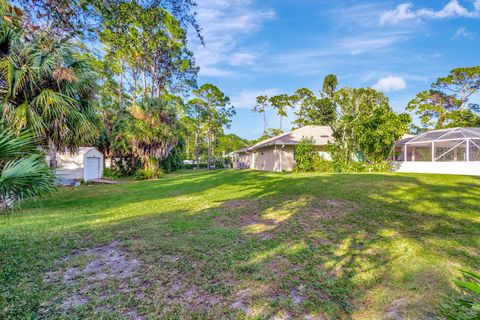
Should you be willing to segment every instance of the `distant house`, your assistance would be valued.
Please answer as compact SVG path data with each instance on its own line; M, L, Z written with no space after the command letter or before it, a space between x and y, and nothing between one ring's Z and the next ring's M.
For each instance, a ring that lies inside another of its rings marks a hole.
M395 152L394 156L396 171L401 172L426 173L453 174L480 175L480 128L458 127L438 130L434 130L400 140L395 145Z
M304 138L313 138L315 146L315 151L329 160L331 156L324 150L327 143L332 140L332 129L328 126L306 126L301 128L294 130L260 142L250 147L239 150L234 153L233 163L233 167L237 169L244 169L248 168L265 171L292 171L295 165L294 154L294 147Z
M66 152L57 154L57 166L55 173L60 180L82 180L87 181L102 178L103 172L103 154L94 147L81 147L75 153Z
M251 165L251 153L249 152L247 147L238 150L231 153L232 163L233 169L243 170L244 169L249 169Z

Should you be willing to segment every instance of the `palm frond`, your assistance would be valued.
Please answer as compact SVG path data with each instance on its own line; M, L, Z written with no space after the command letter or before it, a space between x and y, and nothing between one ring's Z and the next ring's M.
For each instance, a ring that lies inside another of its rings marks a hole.
M32 155L28 157L16 160L11 160L6 163L3 168L0 175L0 196L3 209L13 207L13 205L26 197L37 197L54 190L54 175L47 165L44 158L40 155Z

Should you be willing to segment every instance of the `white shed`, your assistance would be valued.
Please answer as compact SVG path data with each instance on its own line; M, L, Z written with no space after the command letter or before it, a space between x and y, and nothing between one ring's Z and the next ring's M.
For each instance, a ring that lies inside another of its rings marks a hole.
M61 153L57 154L57 164L56 175L62 179L71 179L89 181L89 180L102 178L103 172L103 154L94 147L81 147L74 153Z

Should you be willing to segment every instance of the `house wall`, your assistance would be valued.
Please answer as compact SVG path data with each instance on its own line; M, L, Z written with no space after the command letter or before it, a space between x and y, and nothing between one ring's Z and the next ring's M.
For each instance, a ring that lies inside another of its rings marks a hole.
M294 160L294 150L293 146L284 146L283 148L280 146L272 146L259 149L252 152L252 169L264 171L292 171L295 163Z
M480 175L480 161L472 161L468 162L464 161L452 162L444 162L438 161L434 162L430 161L408 161L406 162L394 162L394 167L396 172L421 173L449 174L468 175Z
M242 170L245 169L249 169L251 166L251 162L252 156L251 154L246 152L241 152L243 153L236 154L234 158L233 164L233 168Z
M272 146L259 149L252 151L251 162L252 163L251 168L256 170L280 172L281 171L293 171L295 165L294 154L294 145L288 145L283 147L279 146ZM327 160L331 160L330 153L326 152L324 146L315 146L314 149L317 154L324 157Z

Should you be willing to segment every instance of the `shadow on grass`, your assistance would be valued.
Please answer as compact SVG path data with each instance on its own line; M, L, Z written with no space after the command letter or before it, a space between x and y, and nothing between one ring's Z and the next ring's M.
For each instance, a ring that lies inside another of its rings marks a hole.
M42 295L42 272L51 266L55 260L73 250L110 242L115 239L123 239L128 250L148 266L145 276L150 279L148 300L143 301L146 312L192 317L224 316L234 318L241 313L262 318L286 315L296 318L316 315L330 318L433 317L436 304L452 292L451 282L456 268L463 267L475 270L479 265L480 227L478 209L480 204L479 179L472 177L457 177L380 174L344 174L338 175L276 174L257 172L216 171L181 173L156 181L134 182L111 186L86 186L79 189L64 190L51 198L27 204L24 212L0 225L1 234L0 251L6 262L2 267L2 282L7 284L2 295L2 303L34 314L46 297ZM222 297L219 307L206 311L196 307L189 310L187 298L179 293L176 300L161 294L174 286L180 273L187 276L188 285ZM160 262L165 254L181 257L177 262L165 265ZM162 311L154 308L157 304L173 306ZM185 308L175 309L175 305L183 303ZM27 274L34 278L25 282Z

